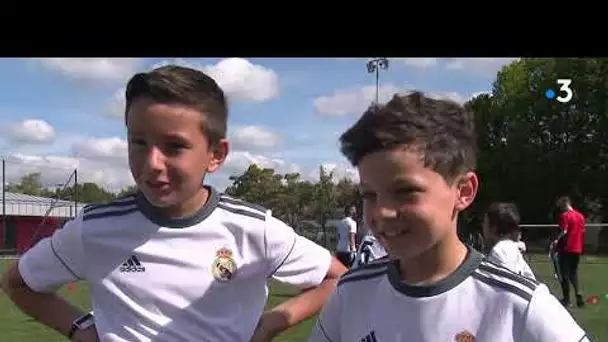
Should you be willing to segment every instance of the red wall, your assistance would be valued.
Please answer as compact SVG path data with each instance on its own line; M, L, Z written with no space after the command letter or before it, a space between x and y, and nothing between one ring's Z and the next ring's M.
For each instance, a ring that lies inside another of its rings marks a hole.
M16 225L17 229L16 238L17 249L19 253L23 253L34 245L43 238L51 235L56 229L60 228L59 223L59 218L52 217L48 217L45 219L41 217L16 217ZM44 224L40 225L43 221L44 219Z

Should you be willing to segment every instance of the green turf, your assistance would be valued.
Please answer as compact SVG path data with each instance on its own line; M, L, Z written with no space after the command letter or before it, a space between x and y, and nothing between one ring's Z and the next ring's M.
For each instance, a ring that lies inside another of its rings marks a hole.
M587 330L593 341L608 341L608 327L605 323L608 316L608 299L603 298L604 294L608 292L608 258L600 259L590 257L589 262L583 262L580 267L581 282L586 295L596 295L600 297L600 303L588 306L582 309L571 309L572 314L583 328ZM43 341L47 342L66 341L61 336L26 317L17 310L4 295L0 295L0 332L2 341L13 341L26 342ZM284 333L274 341L284 342L288 341L292 342L305 341L314 321L310 319ZM535 256L532 260L531 264L538 276L548 284L553 286L552 275L552 269L545 256ZM65 296L70 300L84 308L88 308L87 288L86 284L81 283L73 290L62 289L61 294ZM293 295L294 291L288 287L276 283L271 288L271 296L268 303L269 307L276 305ZM7 262L0 260L0 273L6 267ZM557 291L557 287L553 287L553 291Z

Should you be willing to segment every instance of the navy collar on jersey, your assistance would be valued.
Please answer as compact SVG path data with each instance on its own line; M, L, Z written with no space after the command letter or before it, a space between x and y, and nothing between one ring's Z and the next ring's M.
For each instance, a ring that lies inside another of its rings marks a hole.
M462 264L450 275L446 278L435 284L429 285L409 285L402 282L401 273L399 266L398 261L393 261L388 268L387 273L389 281L396 290L410 297L428 297L435 296L448 291L457 286L473 273L478 267L483 259L483 255L467 245L467 254Z
M207 202L195 213L187 217L175 218L165 216L160 214L158 210L151 204L147 200L140 191L136 196L138 207L143 215L152 222L161 227L174 228L184 228L193 226L201 222L209 216L217 206L219 202L220 195L214 187L205 185L205 186L209 191L209 196Z

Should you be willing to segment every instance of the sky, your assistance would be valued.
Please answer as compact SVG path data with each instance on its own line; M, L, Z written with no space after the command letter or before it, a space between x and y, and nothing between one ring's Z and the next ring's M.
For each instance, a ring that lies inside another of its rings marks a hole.
M319 165L334 171L336 178L347 177L357 180L357 172L339 152L338 141L340 134L353 124L375 98L375 74L368 73L366 67L367 58L276 58L266 59L224 58L170 59L128 58L46 58L42 59L0 59L0 74L5 75L0 80L0 157L6 161L6 181L12 182L31 172L41 172L44 186L57 186L67 182L74 168L78 168L78 182L94 182L110 191L117 191L134 183L127 166L127 147L124 123L124 85L133 74L167 64L176 64L199 68L215 79L225 92L229 101L228 137L231 144L231 151L225 165L205 181L223 190L229 183L228 176L241 173L252 163L275 169L278 173L299 172L304 180L318 180ZM515 60L511 58L389 58L389 68L380 72L379 101L384 102L397 92L417 90L463 102L478 94L490 91L497 72L503 66Z

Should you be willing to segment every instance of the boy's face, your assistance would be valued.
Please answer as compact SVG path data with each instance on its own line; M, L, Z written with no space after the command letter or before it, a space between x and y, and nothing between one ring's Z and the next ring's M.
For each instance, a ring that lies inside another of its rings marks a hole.
M476 174L470 172L457 178L452 184L448 184L439 173L424 166L421 155L414 151L403 148L375 152L365 156L359 163L359 171L361 182L361 189L364 199L364 215L374 234L391 255L401 260L414 258L442 242L451 235L457 238L456 231L457 213L470 205L475 197L478 185Z
M200 111L185 106L156 103L146 99L139 99L132 103L127 118L129 161L131 172L140 190L153 205L163 208L178 207L199 193L205 174L217 170L224 161L228 148L227 141L221 141L216 149L210 149L207 137L201 132L202 119Z

